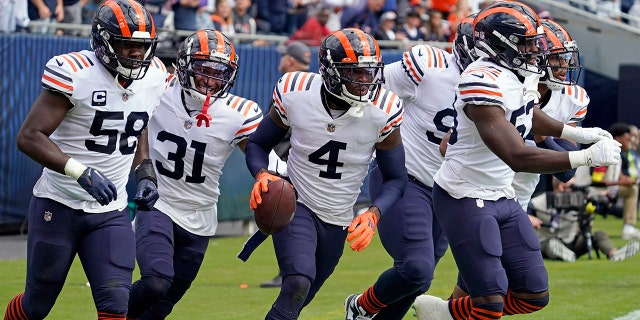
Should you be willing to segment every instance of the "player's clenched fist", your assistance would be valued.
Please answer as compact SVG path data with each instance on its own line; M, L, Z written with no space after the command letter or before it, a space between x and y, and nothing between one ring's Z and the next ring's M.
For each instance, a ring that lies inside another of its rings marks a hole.
M350 244L350 248L355 251L361 251L365 249L369 244L374 234L378 219L375 213L367 211L354 218L351 224L347 230L349 234L347 237L348 242L354 241Z

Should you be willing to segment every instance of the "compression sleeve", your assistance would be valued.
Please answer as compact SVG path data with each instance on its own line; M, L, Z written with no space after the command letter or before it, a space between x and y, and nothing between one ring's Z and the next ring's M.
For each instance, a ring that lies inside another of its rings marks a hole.
M578 149L575 145L566 139L558 138L547 137L545 140L537 144L538 147L561 152L573 151L577 151ZM562 182L566 182L570 180L575 174L576 170L575 168L570 170L555 173L552 175Z
M408 174L405 165L405 157L404 148L401 143L400 145L389 150L384 150L376 149L376 160L379 168L382 174L383 180L376 199L371 205L378 207L382 216L390 208L403 196L408 180Z
M251 174L255 177L258 171L263 168L267 170L269 162L269 153L283 138L286 134L288 130L280 127L273 122L269 116L265 116L256 130L249 139L246 146L246 164Z

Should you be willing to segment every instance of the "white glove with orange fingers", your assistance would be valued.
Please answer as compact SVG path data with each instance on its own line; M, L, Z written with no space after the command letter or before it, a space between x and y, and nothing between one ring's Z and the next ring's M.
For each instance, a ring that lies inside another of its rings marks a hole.
M354 218L347 230L349 234L347 237L348 242L354 241L350 244L350 248L354 251L358 251L359 252L365 249L369 244L373 237L378 220L378 218L374 212L370 211L367 211Z
M250 201L250 206L251 210L257 210L258 205L262 203L261 192L268 192L268 186L269 182L278 180L283 179L278 176L272 174L267 171L260 171L256 176L256 181L251 192Z

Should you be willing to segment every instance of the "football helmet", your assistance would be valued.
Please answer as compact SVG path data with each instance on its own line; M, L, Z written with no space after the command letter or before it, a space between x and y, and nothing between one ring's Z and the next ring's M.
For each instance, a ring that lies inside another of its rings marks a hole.
M513 1L500 1L492 4L479 12L473 23L474 27L473 38L477 54L486 56L492 61L506 68L518 73L521 77L526 77L532 74L542 74L542 69L538 66L538 62L546 51L546 42L540 20L534 10L524 4Z
M96 11L91 30L91 46L101 63L109 70L125 78L134 80L143 78L152 61L158 41L153 20L149 12L139 3L133 0L107 0ZM124 55L123 51L136 48L143 48L138 55Z
M543 60L542 65L545 69L545 75L540 79L546 84L548 88L555 91L560 90L565 86L575 84L579 77L581 69L579 54L579 50L575 42L564 28L554 21L543 19L541 21L546 36L548 51Z
M176 62L176 71L180 84L190 96L200 103L204 103L208 96L215 99L209 99L211 104L217 98L226 96L235 82L238 68L239 57L232 42L220 31L206 29L197 31L186 38L181 44L178 51Z
M377 99L381 86L384 81L382 59L378 43L371 35L355 28L346 28L334 32L325 38L319 49L319 72L322 77L325 89L333 96L346 102L351 106L348 112L351 116L361 117L365 107Z
M477 14L473 14L463 19L459 24L453 43L453 53L456 58L456 62L461 72L472 62L476 60L478 56L475 51L473 40L473 21Z

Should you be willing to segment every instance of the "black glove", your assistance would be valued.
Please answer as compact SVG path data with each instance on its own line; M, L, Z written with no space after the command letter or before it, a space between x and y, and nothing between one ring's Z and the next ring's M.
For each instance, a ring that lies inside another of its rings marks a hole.
M145 159L135 170L137 185L137 190L134 201L140 210L148 211L152 209L159 196L157 189L157 182L153 165L150 159Z
M117 199L117 190L114 184L107 178L98 171L92 168L88 167L83 172L77 180L81 187L85 190L102 205L106 205L112 201Z

